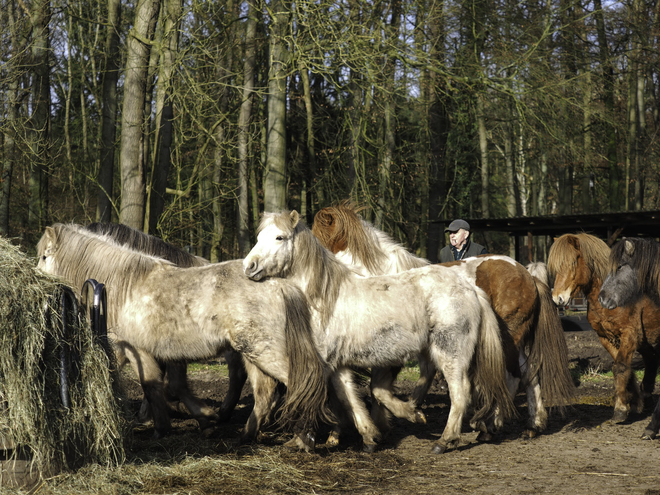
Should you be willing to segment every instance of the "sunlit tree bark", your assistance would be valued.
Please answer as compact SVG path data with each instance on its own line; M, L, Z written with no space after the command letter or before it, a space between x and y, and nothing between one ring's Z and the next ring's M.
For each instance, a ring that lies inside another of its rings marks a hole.
M136 7L134 24L127 38L128 55L126 63L122 117L120 159L121 183L121 197L120 222L140 230L144 229L145 197L145 185L143 157L141 153L144 145L143 140L144 108L150 52L150 48L160 8L160 0L140 0Z
M254 1L248 1L248 17L246 25L245 42L245 51L243 69L243 92L238 124L238 185L237 232L239 252L239 256L244 257L250 251L249 222L249 172L249 148L250 126L254 96L256 51L255 42L256 44L257 18L258 13Z
M48 178L47 169L49 161L50 143L50 73L49 54L50 50L49 31L49 25L51 13L50 0L35 0L32 6L31 16L32 28L32 43L31 50L33 71L32 72L31 104L30 126L31 130L29 187L30 191L28 219L29 230L40 232L48 222Z
M267 140L267 158L264 185L264 211L279 211L285 208L287 199L286 194L287 174L286 159L286 102L288 53L286 37L289 31L290 5L287 0L274 0L270 6L271 17L269 27L270 65L268 85L268 117Z

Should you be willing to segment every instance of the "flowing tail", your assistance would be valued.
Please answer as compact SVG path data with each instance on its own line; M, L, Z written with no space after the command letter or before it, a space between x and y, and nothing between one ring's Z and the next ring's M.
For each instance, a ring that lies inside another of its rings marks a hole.
M506 382L506 364L504 351L501 339L499 326L489 300L485 292L479 288L475 287L481 308L481 320L479 340L475 354L474 379L476 398L475 406L478 407L472 421L480 421L491 415L498 413L502 420L512 417L517 413Z
M552 298L550 288L538 278L534 277L539 297L540 306L537 322L527 341L529 352L528 360L530 368L530 376L538 375L542 395L544 400L554 407L562 408L572 402L575 394L575 386L568 367L568 351L561 321Z
M311 318L306 298L301 290L291 285L285 285L282 289L286 312L285 335L285 342L288 358L289 371L288 376L287 391L278 420L281 424L294 425L297 430L302 431L316 430L319 421L334 423L334 417L327 407L328 381L330 374L330 367L321 357L314 343L311 322Z

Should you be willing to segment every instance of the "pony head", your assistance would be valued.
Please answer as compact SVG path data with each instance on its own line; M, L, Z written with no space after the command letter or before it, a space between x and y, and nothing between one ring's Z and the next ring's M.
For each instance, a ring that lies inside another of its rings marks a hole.
M248 278L257 281L267 277L287 277L293 262L295 229L301 225L300 216L296 210L279 213L264 213L258 231L257 242L243 261L243 269Z
M599 303L605 308L611 310L617 307L629 305L641 297L641 288L636 273L629 264L624 264L616 272L607 276L601 288L598 298Z
M561 306L569 303L570 298L591 285L595 279L601 281L605 278L607 261L609 254L609 249L606 243L594 236L584 233L577 234L565 234L556 239L550 249L547 266L550 275L550 279L554 279L554 284L552 292L554 302Z
M47 227L37 245L37 249L38 261L37 268L45 273L53 275L57 273L56 257L53 255L57 252L58 242L58 238L57 231L51 227Z
M634 304L642 293L647 293L657 301L657 291L652 280L658 278L657 259L660 251L656 242L647 239L629 238L623 238L620 242L614 245L611 250L609 260L609 273L601 289L599 296L599 303L607 309Z

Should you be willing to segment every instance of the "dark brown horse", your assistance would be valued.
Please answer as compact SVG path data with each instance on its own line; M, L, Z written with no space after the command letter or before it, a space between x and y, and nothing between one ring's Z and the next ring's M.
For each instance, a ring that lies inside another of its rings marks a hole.
M522 378L528 397L529 416L527 435L534 436L547 427L547 416L542 397L555 405L565 405L570 401L574 391L574 386L568 370L567 348L562 327L547 285L532 275L520 264L506 256L484 255L479 257L445 264L486 292L499 322L506 355L507 369L510 375L510 392L515 393ZM387 235L359 217L354 206L345 202L338 205L320 210L314 220L313 231L323 244L341 260L366 276L388 273L396 273L427 264L426 260L416 257ZM435 369L426 367L424 361L420 360L421 377L413 397L420 404L433 380Z
M656 304L660 304L660 245L652 240L635 238L624 238L611 249L609 259L609 272L601 289L598 299L603 306L612 309L619 307L634 307L640 304L640 297L651 297ZM643 439L652 439L656 437L660 428L660 401L658 401L649 424L642 435ZM648 388L643 386L650 394L652 389L650 376ZM647 365L644 378L651 372ZM642 321L646 322L647 314L643 312ZM658 344L653 349L658 351Z
M613 370L615 386L615 402L613 420L617 422L624 422L632 408L640 413L643 408L643 396L652 394L660 357L660 309L647 297L639 298L633 306L608 309L602 306L598 299L602 284L607 274L610 249L603 241L591 235L583 233L579 234L566 234L558 238L551 247L548 259L548 267L554 280L553 299L559 305L566 305L570 299L581 291L588 300L588 321L599 337L602 344L614 359ZM641 386L641 392L631 367L631 363L635 350L641 354L645 364L645 371Z

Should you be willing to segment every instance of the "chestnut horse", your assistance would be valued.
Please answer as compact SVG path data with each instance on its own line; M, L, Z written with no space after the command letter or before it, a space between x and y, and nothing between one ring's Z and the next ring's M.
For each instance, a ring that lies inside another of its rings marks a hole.
M611 248L609 259L609 272L601 288L598 299L602 306L613 310L618 307L634 307L640 304L640 297L644 296L642 301L650 297L656 303L660 303L660 245L651 239L625 238ZM656 404L651 421L641 437L648 440L656 437L660 428L660 399ZM651 393L653 389L650 376L646 387L642 384L645 392ZM643 380L652 372L647 365ZM641 322L645 323L648 316L644 311ZM643 337L648 343L650 336L646 333ZM658 347L657 343L653 349L658 352Z
M606 243L592 235L582 233L578 234L566 234L556 239L549 252L548 267L551 275L555 280L552 299L559 305L566 305L571 298L581 291L586 297L588 301L587 319L602 343L614 360L613 369L615 390L614 421L621 422L625 420L632 409L641 412L643 408L643 396L652 394L659 364L660 326L660 308L647 297L639 298L633 306L608 309L602 306L598 299L602 284L608 272L608 261L610 250ZM645 364L645 371L641 386L641 392L631 367L631 363L635 350L641 354Z
M546 283L534 277L520 264L507 256L484 255L445 264L486 292L499 322L501 335L505 349L510 392L515 395L521 378L527 392L529 418L525 435L532 437L543 431L547 425L547 416L542 397L556 405L565 405L570 401L575 389L568 368L567 348L561 324ZM323 244L341 260L365 276L387 273L396 273L428 264L427 260L414 256L401 245L358 215L355 206L344 202L335 206L323 208L315 216L313 231ZM420 359L420 379L413 395L414 400L420 405L432 381L436 370Z

